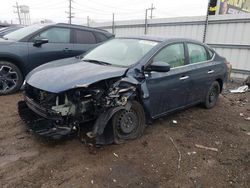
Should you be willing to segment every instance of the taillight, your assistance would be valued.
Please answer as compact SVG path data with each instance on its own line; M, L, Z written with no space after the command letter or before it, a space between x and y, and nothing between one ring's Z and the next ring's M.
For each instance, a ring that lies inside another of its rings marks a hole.
M228 65L232 64L228 61L226 60L225 60L224 63Z

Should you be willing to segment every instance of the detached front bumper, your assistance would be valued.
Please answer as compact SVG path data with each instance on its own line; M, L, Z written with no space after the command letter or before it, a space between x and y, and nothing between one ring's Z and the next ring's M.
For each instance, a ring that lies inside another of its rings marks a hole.
M63 137L74 135L76 133L69 127L61 127L55 126L55 120L60 120L59 116L55 116L55 114L51 114L46 111L44 111L44 109L39 108L39 107L32 104L31 101L27 101L26 97L25 101L19 101L18 104L18 111L19 115L24 122L31 131L41 136L53 139L59 139ZM50 114L50 116L47 115Z

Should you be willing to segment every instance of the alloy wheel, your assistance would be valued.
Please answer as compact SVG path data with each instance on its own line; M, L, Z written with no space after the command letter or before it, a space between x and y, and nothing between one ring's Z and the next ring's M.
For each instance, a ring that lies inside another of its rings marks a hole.
M18 79L18 73L12 69L12 67L6 65L2 65L0 68L0 90L1 92L5 92L14 88L15 87L16 87Z

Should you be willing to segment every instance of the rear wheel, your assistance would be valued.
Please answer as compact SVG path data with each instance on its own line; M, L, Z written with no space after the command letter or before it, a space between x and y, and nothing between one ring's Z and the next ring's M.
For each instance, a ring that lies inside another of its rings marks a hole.
M210 87L207 93L205 102L204 104L207 109L213 108L215 106L219 96L220 92L220 86L218 82L216 81L214 81Z
M0 61L0 95L10 94L15 92L21 88L23 81L23 77L21 72L18 67L13 64L13 63L6 61Z
M123 140L127 140L134 139L140 137L143 133L146 126L145 123L145 116L143 108L139 102L133 101L130 110L121 110L116 113L113 117L112 120L112 124L114 128L114 132L116 137Z

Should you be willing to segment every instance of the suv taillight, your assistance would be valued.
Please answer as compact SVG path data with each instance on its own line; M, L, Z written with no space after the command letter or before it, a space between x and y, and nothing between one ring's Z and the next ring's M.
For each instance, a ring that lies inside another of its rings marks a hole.
M224 62L226 65L230 65L231 63L229 61L225 60Z

